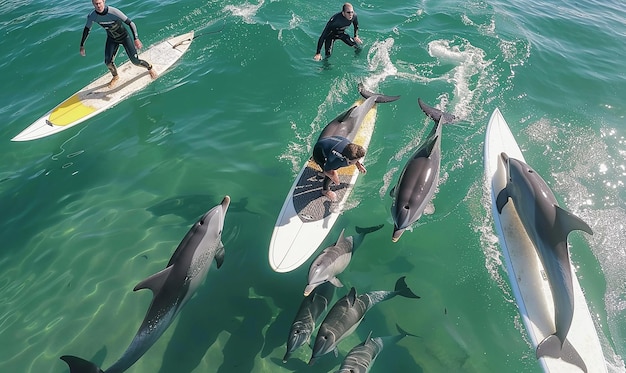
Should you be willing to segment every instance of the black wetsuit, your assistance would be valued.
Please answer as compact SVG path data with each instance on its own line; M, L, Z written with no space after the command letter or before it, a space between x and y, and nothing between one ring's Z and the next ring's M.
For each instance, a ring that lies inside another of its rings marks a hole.
M84 28L80 46L83 47L94 22L96 22L106 30L107 36L105 47L105 63L113 76L118 76L114 61L120 44L123 45L126 52L131 62L136 65L144 67L149 70L153 67L147 62L138 58L138 54L133 41L124 25L125 22L130 28L133 35L133 39L138 39L138 34L135 24L122 12L117 8L106 6L103 12L99 13L94 9L87 17L87 21Z
M358 33L358 20L355 12L351 21L343 16L342 12L339 12L331 17L321 35L318 41L316 54L320 54L322 46L324 43L326 57L331 56L334 40L340 39L349 46L353 47L357 45L356 41L344 32L350 25L354 25L354 37L357 37Z
M336 170L342 167L348 166L348 159L342 153L345 148L350 142L347 138L339 136L333 136L320 139L315 145L313 149L313 160L321 167L323 171L327 171ZM331 179L327 176L325 176L322 189L325 191L329 190Z

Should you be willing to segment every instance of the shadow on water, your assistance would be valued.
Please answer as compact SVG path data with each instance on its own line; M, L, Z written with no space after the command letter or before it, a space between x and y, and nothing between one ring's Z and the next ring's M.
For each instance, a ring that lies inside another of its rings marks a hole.
M170 214L179 216L188 221L193 221L206 212L206 205L218 199L215 196L202 194L192 194L188 195L182 195L165 199L146 209L153 214L158 217ZM258 215L258 213L252 211L247 208L249 199L245 197L235 201L232 201L229 207L229 212L246 212L252 214Z

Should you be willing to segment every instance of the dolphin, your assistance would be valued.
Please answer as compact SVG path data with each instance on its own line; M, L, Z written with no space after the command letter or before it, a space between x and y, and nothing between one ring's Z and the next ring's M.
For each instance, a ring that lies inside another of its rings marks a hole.
M383 350L384 345L397 342L407 336L418 337L403 330L397 325L395 326L400 334L394 336L380 337L372 338L370 333L364 341L351 349L344 359L337 373L367 373L370 369L379 353Z
M367 91L361 82L359 85L359 92L366 100L359 105L355 105L337 117L327 124L318 137L318 141L323 138L334 136L341 136L346 138L350 141L353 141L364 119L375 103L383 103L392 102L400 98L400 96L388 96Z
M326 281L317 287L307 296L302 301L290 329L287 341L287 351L283 358L283 363L285 363L293 352L305 343L309 342L317 321L321 315L327 308L334 294L335 287Z
M510 198L521 221L540 258L549 282L553 298L555 313L555 332L539 343L536 352L537 359L543 356L563 357L563 352L571 355L572 351L564 351L564 345L572 321L574 310L574 302L572 276L572 272L567 241L568 234L574 230L582 230L592 236L593 232L589 225L571 213L559 207L554 194L538 173L527 164L517 159L508 157L506 153L501 153L501 159L504 164L507 175L507 183L504 189L497 194L496 205L499 214ZM581 358L579 362L584 366Z
M369 309L378 303L392 298L398 295L409 298L418 298L407 285L404 276L397 280L394 291L373 291L357 296L355 288L353 286L349 293L337 301L330 310L321 324L317 334L309 364L312 365L317 358L333 350L337 354L337 344L343 339L351 334L357 327Z
M435 123L430 133L406 164L396 185L392 189L390 193L393 199L391 210L391 214L394 221L394 230L392 236L392 241L397 243L406 228L418 220L422 215L427 205L431 200L437 187L439 178L441 158L441 139L442 125L457 120L454 116L429 106L418 98L418 103L421 108Z
M305 296L309 295L311 291L321 284L328 281L337 287L344 286L336 276L345 270L349 263L353 253L361 244L366 234L374 232L382 228L383 224L376 226L367 228L355 227L355 229L358 234L356 237L350 236L346 238L344 236L345 229L341 231L339 238L335 244L323 250L321 254L311 263L308 276L308 284L303 292Z
M184 305L191 297L207 275L211 262L215 260L218 268L222 265L224 258L224 248L221 239L225 215L230 203L230 196L225 196L220 204L216 206L203 215L190 229L176 249L165 269L140 282L133 290L150 289L153 293L153 299L143 321L131 343L122 356L110 367L105 372L93 363L78 357L67 355L59 357L68 364L71 373L120 373L125 371L130 367L153 345L169 326Z

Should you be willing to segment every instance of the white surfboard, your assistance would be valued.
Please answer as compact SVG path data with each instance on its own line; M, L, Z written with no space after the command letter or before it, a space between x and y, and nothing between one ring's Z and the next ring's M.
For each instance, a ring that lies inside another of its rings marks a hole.
M487 128L484 152L485 179L486 185L491 194L492 212L510 283L524 324L534 348L546 337L555 332L554 317L554 307L551 290L543 269L542 263L532 243L526 233L512 203L508 203L503 207L502 213L498 213L495 201L499 192L506 186L506 173L499 155L505 151L508 156L525 162L523 155L500 111L496 108L491 117ZM589 372L606 372L607 368L599 339L582 290L574 271L572 278L574 288L575 306L573 318L567 339L582 358ZM560 372L566 373L581 372L579 368L561 359L549 357L540 357L539 363L545 372L555 373Z
M12 141L28 141L48 136L70 128L110 108L146 86L153 80L145 68L133 65L129 60L117 68L120 79L113 88L107 88L112 76L109 72L91 83L64 101L32 124L12 139ZM147 61L152 64L157 73L161 76L187 51L194 37L194 31L168 39L151 47L139 55L139 58Z
M333 202L321 194L323 177L320 167L310 158L305 164L299 173L288 194L277 220L270 243L269 254L270 265L275 272L288 272L297 268L313 255L328 234L341 213L359 175L358 169L354 166L345 167L338 170L340 185L334 185L330 188L337 194L337 201ZM367 150L375 125L376 111L376 105L373 105L362 122L352 142L361 145ZM359 104L364 101L360 100L354 104Z

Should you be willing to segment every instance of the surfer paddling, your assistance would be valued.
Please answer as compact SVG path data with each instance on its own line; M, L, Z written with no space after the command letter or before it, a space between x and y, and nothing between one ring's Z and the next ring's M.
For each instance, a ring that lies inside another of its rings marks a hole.
M107 31L107 37L105 45L105 63L112 74L112 78L108 85L110 88L114 87L119 79L118 73L115 65L114 60L120 45L122 44L130 60L134 65L141 66L147 69L152 79L154 79L158 76L151 64L144 60L139 59L137 50L142 49L143 45L139 39L137 29L135 23L128 18L123 12L116 8L105 5L105 0L92 0L94 9L87 17L87 21L84 28L80 46L80 55L86 56L84 44L90 32L92 26L95 21ZM124 24L129 26L133 36L134 44L129 34Z
M349 46L358 49L362 42L358 35L358 19L353 7L350 3L345 3L342 8L342 11L332 16L326 25L321 35L318 40L317 48L314 60L319 61L321 58L321 51L323 44L325 48L325 55L327 58L331 56L334 40L339 39ZM354 28L354 37L350 37L345 31L352 24Z
M334 202L337 198L336 193L330 189L330 183L331 181L337 185L340 183L337 171L340 168L355 165L362 174L367 172L360 160L365 156L365 150L362 146L350 142L347 138L340 136L331 136L329 137L324 137L318 140L313 149L313 159L320 167L324 173L324 178L322 190L322 194Z

